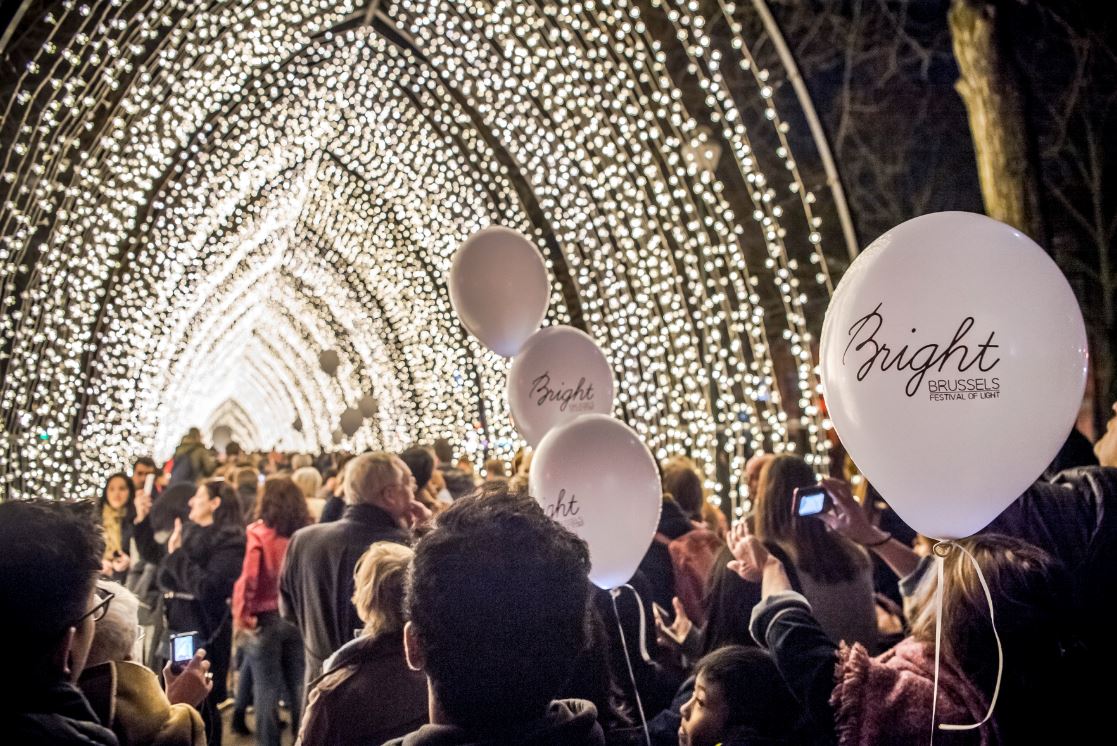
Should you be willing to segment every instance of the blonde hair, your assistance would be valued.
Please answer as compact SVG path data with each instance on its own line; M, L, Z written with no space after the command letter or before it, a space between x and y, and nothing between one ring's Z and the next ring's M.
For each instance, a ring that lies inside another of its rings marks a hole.
M359 616L364 623L363 636L375 637L400 631L404 625L403 606L406 574L414 553L409 547L392 542L376 542L371 545L358 560L354 572L355 589L352 600Z
M394 456L386 452L373 452L360 455L346 463L344 474L344 492L346 504L353 505L369 502L386 486L395 483L399 477L398 468L393 460Z
M311 466L307 466L298 469L293 472L290 479L297 485L305 498L316 498L322 484L322 477L318 470Z

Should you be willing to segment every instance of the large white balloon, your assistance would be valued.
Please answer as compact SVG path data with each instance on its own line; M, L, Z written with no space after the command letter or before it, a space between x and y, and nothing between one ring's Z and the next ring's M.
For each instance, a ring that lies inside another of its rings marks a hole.
M454 255L449 277L449 288L452 305L466 329L488 348L500 355L507 357L515 355L529 336L537 330L545 315L549 303L550 285L543 257L531 241L517 231L502 227L490 227L475 233L466 240Z
M908 525L927 536L944 539L966 537L983 528L1035 480L1059 450L1077 417L1085 384L1088 346L1080 310L1071 289L1056 265L1039 246L1015 229L984 216L949 211L915 218L884 234L856 259L841 281L828 308L821 340L821 371L829 414L851 458Z
M591 561L590 580L603 589L615 588L627 582L635 572L657 531L662 497L662 488L654 459L636 433L626 425L608 415L586 414L549 431L535 451L529 479L529 491L552 518L585 540L589 546Z
M611 369L604 354L592 338L578 329L563 325L543 328L531 336L513 360L507 382L508 401L515 426L529 444L536 446L551 428L585 413L611 414L613 408L614 384Z

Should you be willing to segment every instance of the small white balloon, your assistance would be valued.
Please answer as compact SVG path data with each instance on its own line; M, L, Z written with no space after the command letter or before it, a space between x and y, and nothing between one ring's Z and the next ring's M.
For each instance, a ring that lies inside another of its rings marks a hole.
M587 542L591 560L590 580L600 588L609 589L622 585L630 580L651 543L658 526L662 497L662 489L655 460L637 434L625 424L607 415L586 414L553 429L545 436L534 453L529 480L529 491L549 516Z
M340 357L336 350L327 350L320 353L319 358L320 366L324 372L331 376L335 375L340 364Z
M550 285L543 257L531 241L515 230L494 226L476 232L467 239L454 255L448 281L451 303L466 329L489 349L506 358L515 355L529 336L539 328L549 304Z
M821 344L821 370L829 416L851 458L905 522L924 535L942 539L965 538L987 525L1040 475L1061 447L1079 412L1086 378L1087 340L1077 300L1057 266L1039 246L1011 227L981 215L949 212L926 215L903 223L879 238L855 260L837 287L824 321Z
M367 395L362 397L358 403L358 408L363 416L367 418L376 415L378 411L378 401L373 395Z
M340 417L340 429L348 436L354 435L359 429L363 423L364 417L358 409L350 407L343 411Z
M589 335L573 327L560 325L542 328L530 337L513 360L507 382L508 402L515 426L529 444L536 446L550 429L585 413L611 414L614 402L614 383L611 369L604 353Z

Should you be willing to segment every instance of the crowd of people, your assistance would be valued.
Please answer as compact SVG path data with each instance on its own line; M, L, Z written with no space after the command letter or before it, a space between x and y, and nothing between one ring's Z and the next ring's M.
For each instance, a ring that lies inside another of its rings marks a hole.
M106 478L99 500L0 502L0 600L15 685L0 700L0 733L6 743L220 745L225 726L262 744L280 744L285 727L302 744L646 744L692 746L771 744L879 744L917 742L992 744L1090 740L1103 714L1105 686L1096 684L1117 661L1109 625L1117 592L1117 406L1114 418L1092 449L1077 432L1044 475L983 532L962 541L937 545L911 532L864 479L821 478L832 507L815 516L794 515L795 494L820 482L810 465L792 454L755 454L744 469L752 512L735 522L710 502L701 465L680 454L660 464L664 491L659 527L633 579L619 589L598 590L586 578L591 560L586 543L547 517L527 491L530 455L485 464L481 475L444 440L392 454L247 454L232 442L219 454L191 430L165 465L145 457ZM196 644L184 660L171 659L171 643L188 637Z

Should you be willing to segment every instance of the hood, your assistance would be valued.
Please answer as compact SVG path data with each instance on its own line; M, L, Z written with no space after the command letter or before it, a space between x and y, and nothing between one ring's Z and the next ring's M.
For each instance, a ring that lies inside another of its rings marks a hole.
M202 447L201 443L195 439L184 438L176 448L174 452L174 458L176 459L188 453L198 447Z
M584 700L570 699L552 701L544 717L512 729L481 732L448 725L427 725L412 733L384 746L498 746L605 746L603 731L597 721L597 711L593 704Z
M673 540L691 531L694 527L681 507L673 498L665 497L662 502L662 506L658 528L658 532Z

